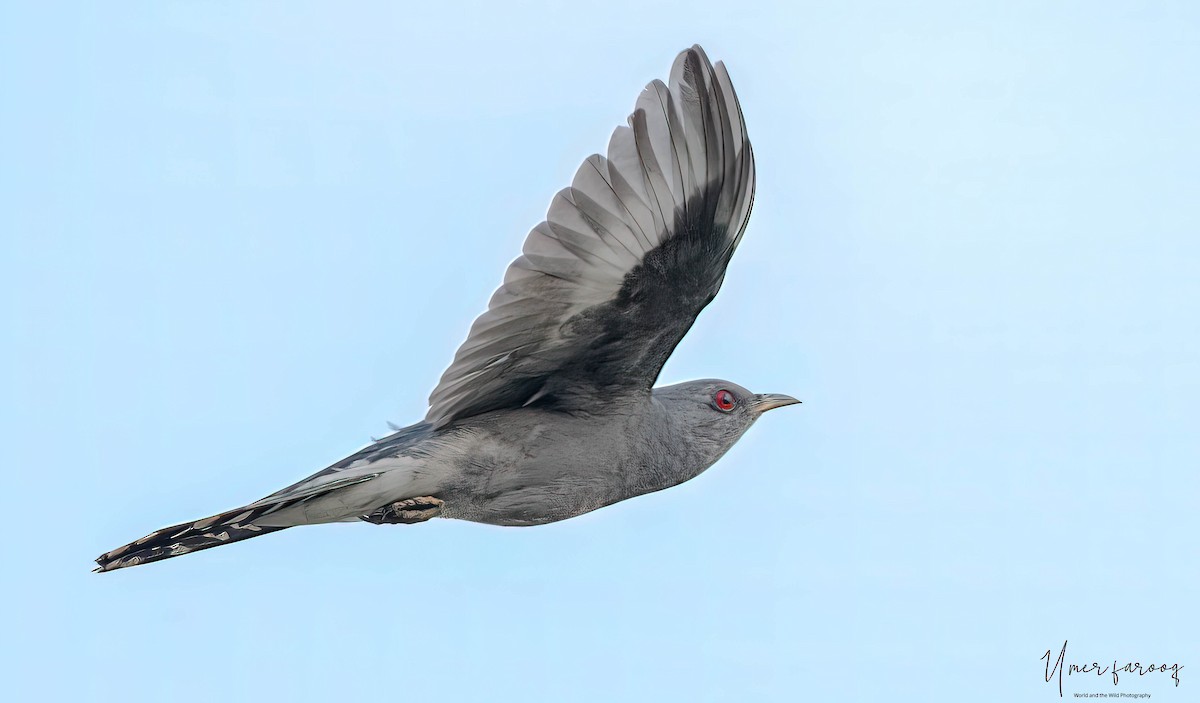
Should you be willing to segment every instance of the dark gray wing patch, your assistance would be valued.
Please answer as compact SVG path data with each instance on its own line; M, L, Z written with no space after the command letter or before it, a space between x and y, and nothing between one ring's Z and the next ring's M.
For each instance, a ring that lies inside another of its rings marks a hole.
M576 173L572 185L555 196L545 221L533 229L495 294L431 396L426 421L436 428L458 419L497 409L546 402L567 408L585 403L603 393L648 393L665 361L705 305L715 297L750 214L754 188L754 160L737 99L723 65L712 66L698 45L680 54L671 71L670 86L654 80L642 93L627 126L614 131L606 157L592 155Z

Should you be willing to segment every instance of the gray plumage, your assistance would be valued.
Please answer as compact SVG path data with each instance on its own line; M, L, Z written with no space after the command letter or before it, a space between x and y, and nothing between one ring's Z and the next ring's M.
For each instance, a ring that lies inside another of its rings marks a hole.
M669 86L655 80L642 92L627 126L616 129L606 155L588 157L569 186L554 197L545 222L536 226L431 396L425 420L401 429L318 473L254 503L206 519L165 528L98 558L100 572L141 564L299 525L360 520L377 523L412 523L438 516L499 525L536 525L565 519L635 496L667 488L694 477L718 460L766 410L799 401L784 395L757 395L729 381L703 380L652 389L664 362L720 287L730 259L744 231L754 198L754 161L738 101L723 65L712 66L698 45L680 54L671 70Z

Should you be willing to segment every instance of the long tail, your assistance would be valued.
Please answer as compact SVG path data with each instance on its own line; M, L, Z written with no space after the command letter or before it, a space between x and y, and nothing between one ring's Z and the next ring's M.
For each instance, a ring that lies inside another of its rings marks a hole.
M95 572L105 572L127 567L135 566L236 542L288 528L256 525L252 522L275 506L242 507L194 522L188 522L158 530L138 540L103 554L94 561L99 565Z
M183 523L158 530L136 541L101 555L95 560L99 567L94 571L103 572L139 565L236 542L284 529L301 523L266 525L256 524L257 520L268 517L285 509L376 478L379 472L324 481L315 485L298 484L254 503L193 522Z

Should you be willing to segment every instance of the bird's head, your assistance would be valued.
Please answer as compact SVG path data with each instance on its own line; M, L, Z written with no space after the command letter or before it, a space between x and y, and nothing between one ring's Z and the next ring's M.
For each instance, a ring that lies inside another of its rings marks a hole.
M702 379L654 389L654 394L680 423L690 445L698 449L713 462L727 451L763 413L772 409L802 402L790 396L781 394L756 394L737 384L720 379Z

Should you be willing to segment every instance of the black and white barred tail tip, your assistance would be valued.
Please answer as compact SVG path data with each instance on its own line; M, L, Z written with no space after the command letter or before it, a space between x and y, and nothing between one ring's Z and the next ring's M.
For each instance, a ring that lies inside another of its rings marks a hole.
M253 508L243 507L194 522L188 522L158 530L138 540L106 553L94 560L99 566L93 571L104 572L144 564L197 551L240 541L287 528L255 525L252 521L285 505L275 504Z
M326 481L312 485L298 484L254 503L197 521L180 524L158 530L136 541L101 555L95 561L99 565L95 572L104 572L143 564L231 543L285 529L290 526L265 526L254 524L257 520L287 508L319 498L332 492L378 478L380 472Z

